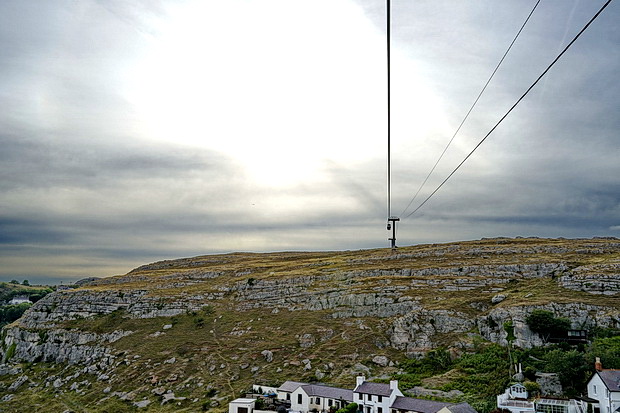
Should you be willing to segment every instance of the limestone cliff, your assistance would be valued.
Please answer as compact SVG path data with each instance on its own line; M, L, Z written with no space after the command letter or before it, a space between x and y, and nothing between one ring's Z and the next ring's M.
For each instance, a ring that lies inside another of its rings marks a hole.
M617 239L550 240L502 238L458 243L400 248L396 253L384 249L363 251L216 255L160 262L139 267L126 275L95 280L76 289L56 292L37 302L19 321L3 329L1 355L6 362L49 362L81 365L107 380L120 368L144 361L143 368L154 373L175 350L190 361L192 354L203 354L204 372L195 376L226 376L229 384L244 377L255 381L268 374L285 376L284 369L289 369L289 379L302 372L337 383L367 369L390 368L361 361L382 355L392 360L417 356L440 345L466 351L476 336L506 346L508 334L504 326L510 322L515 345L526 348L543 344L539 336L531 332L524 320L533 309L544 309L571 320L572 328L586 330L596 327L620 328L620 243ZM188 323L187 333L178 326ZM343 343L356 342L352 349Z

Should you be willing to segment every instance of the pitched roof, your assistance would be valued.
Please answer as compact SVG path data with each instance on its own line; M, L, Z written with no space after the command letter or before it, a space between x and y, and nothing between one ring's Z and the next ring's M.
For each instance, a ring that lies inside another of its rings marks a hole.
M391 395L392 391L389 384L381 383L375 383L365 381L357 387L354 391L358 393L385 396L389 397Z
M296 390L299 387L307 384L307 383L292 381L285 381L278 389L278 391L287 392L292 392Z
M605 369L607 370L598 371L597 373L600 377L606 386L610 391L620 391L620 370Z
M301 386L308 396L313 396L324 397L338 400L339 399L350 402L353 401L353 391L351 390L344 389L322 385L310 384Z
M453 413L477 413L477 412L472 406L465 402L457 404L446 407Z
M451 403L447 403L413 398L407 397L400 397L396 397L396 398L391 407L393 409L403 410L416 412L423 413L435 413L443 408L451 405ZM470 413L463 411L456 411L453 413Z

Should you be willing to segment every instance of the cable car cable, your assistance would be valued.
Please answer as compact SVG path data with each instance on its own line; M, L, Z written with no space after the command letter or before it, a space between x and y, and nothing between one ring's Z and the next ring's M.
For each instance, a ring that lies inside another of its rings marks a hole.
M493 71L480 92L471 106L450 140L443 150L443 151L418 189L411 200L407 205L401 214L403 217L407 211L419 194L422 189L425 185L432 174L455 138L478 102L484 92L508 54L535 10L538 6L541 0L538 0L532 9L514 38Z
M551 68L574 43L611 2L613 0L607 0L605 4L600 9L569 43L548 66L542 73L512 106L500 119L493 127L472 150L441 183L418 207L406 216L403 218L407 218L415 213L426 204L437 191L446 183L477 149L491 134L499 125L526 96L534 87L547 73Z

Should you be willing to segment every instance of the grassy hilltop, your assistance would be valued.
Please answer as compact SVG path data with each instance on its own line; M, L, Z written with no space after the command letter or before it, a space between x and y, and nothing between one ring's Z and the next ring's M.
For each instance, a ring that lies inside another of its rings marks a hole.
M523 361L533 382L533 371L559 366L575 367L577 376L584 376L594 350L604 353L616 345L615 331L620 327L620 242L616 239L497 239L406 247L393 252L387 249L334 252L233 253L172 260L145 265L122 276L105 278L73 290L54 293L40 301L20 319L3 330L3 356L13 370L1 377L0 412L28 405L42 412L223 411L227 402L249 388L251 384L278 385L287 380L319 382L352 388L359 373L378 380L400 379L403 392L415 385L447 391L460 390L457 400L465 400L484 411L490 410L489 399L510 380L509 361ZM541 338L527 327L526 316L536 309L552 312L556 318L569 317L573 327L587 330L598 347L562 345L538 351ZM574 376L561 378L570 391L580 385ZM67 358L68 349L88 354L87 359ZM166 392L174 392L175 399L162 404ZM133 404L148 399L146 409Z

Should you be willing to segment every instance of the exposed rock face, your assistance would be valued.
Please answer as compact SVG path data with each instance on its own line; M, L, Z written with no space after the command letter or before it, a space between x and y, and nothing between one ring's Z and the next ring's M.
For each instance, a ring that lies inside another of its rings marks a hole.
M110 365L114 358L110 353L108 348L103 344L111 343L133 332L130 331L115 331L110 333L98 334L74 330L53 329L33 331L21 328L14 327L6 330L5 345L10 347L15 344L15 351L13 357L18 360L29 362L40 361L51 361L61 363L65 362L72 364L95 360L103 360Z
M540 387L540 391L543 396L562 396L562 386L559 379L558 375L555 373L542 373L538 372L536 375L536 382Z
M620 293L620 263L614 264L600 264L581 266L572 270L560 278L560 284L565 288L580 291L588 292L592 294L611 295L615 295Z
M141 267L124 276L95 280L77 290L60 291L49 295L32 306L17 323L5 329L2 355L6 357L9 347L15 347L12 356L16 360L31 361L40 360L73 363L96 360L112 364L113 358L108 345L132 331L116 331L100 334L62 328L62 322L108 314L122 309L122 317L139 318L169 317L200 310L207 305L220 303L237 312L268 308L271 314L286 312L323 312L326 320L356 319L361 329L381 326L383 339L376 341L379 348L388 346L412 356L419 355L440 344L466 347L468 335L474 334L503 345L507 344L506 322L511 321L515 345L526 348L543 344L540 337L530 331L525 321L529 313L535 309L544 309L570 319L574 328L620 327L620 310L616 307L567 301L560 296L556 302L528 304L527 295L513 301L509 288L525 283L541 280L590 297L616 295L620 289L619 263L614 261L576 266L562 254L602 255L616 256L620 251L620 243L585 240L578 242L578 251L565 246L540 245L530 242L519 243L512 240L497 240L491 242L429 247L389 254L351 254L336 265L336 257L319 256L285 270L281 276L270 269L268 259L247 269L236 255L166 261ZM301 333L297 336L300 348L309 348L332 337L333 330L326 328L317 334ZM451 298L459 294L463 306L453 305ZM271 351L265 350L263 356L268 362L274 358ZM213 263L223 263L223 268L211 269ZM230 334L242 335L244 331L233 329ZM309 359L306 368L312 367ZM374 362L381 365L383 359Z

